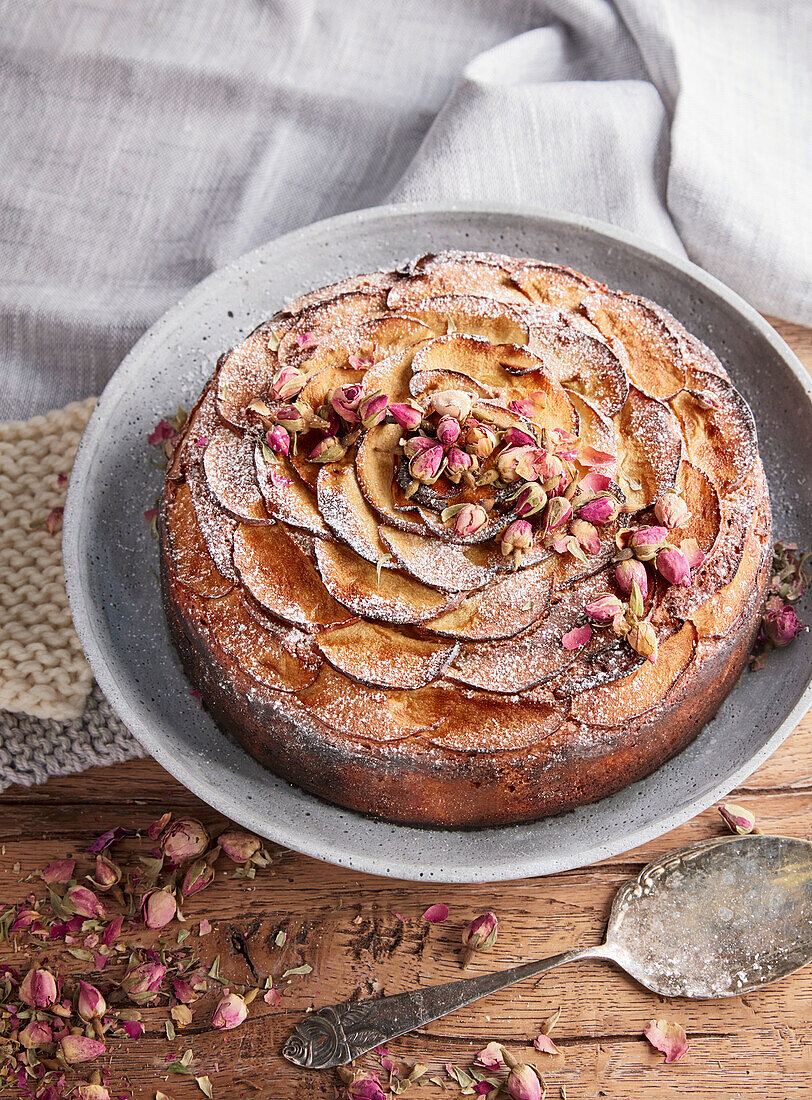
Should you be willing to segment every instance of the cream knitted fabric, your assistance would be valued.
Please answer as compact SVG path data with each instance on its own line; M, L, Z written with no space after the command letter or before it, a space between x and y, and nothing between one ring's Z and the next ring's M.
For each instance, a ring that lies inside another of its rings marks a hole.
M82 715L93 677L74 631L63 578L61 544L61 518L52 532L43 524L51 512L65 503L66 481L82 433L96 402L94 397L29 420L0 425L0 651L0 707L42 718L68 720Z

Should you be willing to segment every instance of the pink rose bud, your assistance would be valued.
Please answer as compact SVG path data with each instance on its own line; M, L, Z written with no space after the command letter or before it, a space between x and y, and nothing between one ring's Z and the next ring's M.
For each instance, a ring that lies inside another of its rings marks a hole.
M666 527L656 526L643 526L631 532L628 541L628 546L633 550L635 557L642 561L648 561L654 558L664 543L668 533Z
M258 837L241 830L234 829L225 831L217 838L217 843L228 858L239 864L245 864L261 849L261 842Z
M407 431L414 431L422 424L423 414L421 410L410 404L406 403L394 403L389 405L389 413L402 428Z
M81 1018L86 1021L103 1016L107 1010L107 1005L104 997L95 986L80 980L79 985L79 994L77 1002L77 1011Z
M48 1008L57 1001L57 986L53 975L48 970L35 968L28 971L20 986L19 993L20 999L26 1004L34 1008Z
M155 1000L167 970L166 966L160 963L147 961L130 967L123 976L121 986L131 999L137 1003L148 1004Z
M386 1096L382 1089L379 1078L374 1071L361 1071L353 1076L352 1080L347 1085L347 1100L386 1100Z
M346 423L357 423L359 419L358 411L363 395L363 389L359 382L338 387L332 394L330 401L333 409Z
M526 517L540 512L547 504L547 495L538 483L532 482L527 484L517 493L514 509L518 517Z
M103 853L99 853L96 857L95 874L93 882L97 889L103 892L106 892L119 883L122 876L121 868L113 861Z
M441 471L444 460L443 446L436 444L432 447L424 449L410 460L409 469L412 478L424 484L431 484L436 481Z
M287 430L280 424L276 424L273 428L267 431L266 436L267 446L273 453L287 455L290 453L290 436Z
M656 665L658 655L658 641L654 629L649 622L642 620L633 625L626 635L626 640L637 653Z
M197 860L189 866L182 881L181 892L183 897L190 897L206 888L214 881L215 873L214 869L210 863L204 860Z
M276 373L271 384L271 395L274 400L287 402L298 395L306 383L306 376L294 367L286 366Z
M526 1064L519 1064L512 1069L507 1080L507 1091L512 1100L542 1100L541 1082L534 1068Z
M19 1033L19 1041L26 1049L35 1049L45 1044L53 1041L53 1032L51 1026L43 1021L31 1020Z
M411 458L428 450L435 449L438 445L436 439L421 435L417 435L405 440L403 444L403 450L406 457Z
M764 616L763 623L764 632L769 640L775 645L781 647L788 645L804 628L793 608L788 603L781 608L769 607Z
M167 828L160 840L160 846L166 857L174 865L203 854L207 849L209 842L209 835L201 823L195 819L189 818L180 818Z
M473 953L479 951L485 951L491 949L495 943L498 935L498 920L495 913L489 911L482 914L469 923L463 930L461 937L464 949L463 956L463 967L467 966Z
M748 810L732 803L727 803L717 807L718 811L731 832L741 835L746 835L757 832L755 815Z
M447 473L452 479L459 478L464 472L471 471L476 468L476 459L471 455L455 446L453 446L448 450L447 461Z
M65 1061L69 1064L87 1063L96 1059L106 1052L106 1047L103 1042L80 1035L67 1034L60 1041L60 1050Z
M501 551L503 556L508 556L517 552L521 553L532 546L533 538L533 531L530 523L522 519L518 519L511 523L502 534L501 541Z
M496 433L488 426L475 421L469 421L465 431L464 444L467 451L480 459L485 459L490 456L497 444L498 440Z
M584 608L586 615L594 622L604 624L611 622L624 611L624 604L616 597L608 593L587 603Z
M236 1028L246 1019L248 1012L245 1000L237 994L231 993L221 998L216 1007L212 1019L212 1025L215 1029L228 1030Z
M563 463L557 455L541 450L535 460L535 465L536 475L543 484L563 477L564 469Z
M108 915L108 910L105 904L92 890L79 885L70 886L65 896L67 901L77 915L93 919L105 919Z
M504 441L509 447L520 446L536 446L538 441L528 432L514 426L512 426L505 432Z
M593 555L599 554L601 547L600 537L596 528L592 524L580 519L574 519L570 527L571 535L575 538L580 547L588 554Z
M449 446L455 443L459 437L460 433L460 425L458 420L451 416L446 415L439 420L436 431L437 440L444 446Z
M364 428L368 428L382 423L386 416L389 402L388 395L381 393L375 393L362 401L358 408L359 417Z
M468 537L477 533L485 527L488 521L488 514L483 507L468 503L455 515L453 527L456 534L461 537Z
M572 507L564 497L554 497L549 500L544 512L542 523L542 532L545 536L562 529L569 521L572 515Z
M109 1091L105 1086L98 1084L87 1083L79 1085L78 1092L78 1100L112 1100Z
M658 553L655 562L657 570L669 584L686 587L690 586L691 580L691 572L687 559L680 549L667 547Z
M462 422L470 415L473 405L471 394L461 390L445 390L432 394L429 403L429 408L440 417L450 416Z
M690 515L687 505L682 498L673 493L667 493L657 502L654 509L657 520L668 529L682 527Z
M628 559L619 563L615 569L615 577L618 585L622 592L627 595L631 593L634 583L636 582L643 598L648 597L649 587L648 575L644 563L635 559Z
M509 484L519 481L533 482L539 479L541 471L549 468L549 458L555 458L534 445L526 445L519 447L511 447L501 452L497 457L496 464L497 471L500 477L505 483Z
M304 430L307 426L307 422L304 409L295 404L291 404L282 407L275 413L277 422L291 434L295 434Z
M578 517L594 524L602 525L608 523L616 517L620 506L618 501L610 493L602 493L579 508L577 512Z
M153 929L162 929L173 920L176 914L177 908L175 897L169 888L151 890L145 894L142 900L140 912L142 920L147 927Z
M345 456L347 449L336 436L326 436L315 445L308 457L311 462L319 464L325 464L339 461Z

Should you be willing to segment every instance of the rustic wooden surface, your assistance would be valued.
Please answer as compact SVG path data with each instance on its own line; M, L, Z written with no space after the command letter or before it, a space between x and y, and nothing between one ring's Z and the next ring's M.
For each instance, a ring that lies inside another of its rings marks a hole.
M415 884L356 874L288 852L251 882L220 871L214 885L185 904L193 945L207 963L220 953L224 975L250 985L307 961L314 971L281 982L282 1002L276 1009L256 999L245 1025L225 1036L209 1029L213 994L195 1003L193 1025L170 1043L163 1032L167 1008L145 1009L146 1034L137 1042L112 1041L107 1059L112 1094L152 1099L159 1088L176 1099L202 1096L192 1077L165 1077L166 1055L194 1051L194 1073L210 1075L216 1097L280 1100L334 1097L335 1075L299 1072L280 1057L280 1043L306 1010L350 997L393 992L460 976L458 949L462 924L487 908L498 912L502 929L494 951L474 958L469 974L599 941L615 888L654 856L699 839L725 833L716 812L711 810L644 847L591 867L541 879L481 886ZM769 989L720 1002L665 1001L641 988L608 963L592 961L556 971L534 982L505 991L391 1044L394 1056L427 1063L441 1077L444 1063L470 1064L476 1051L495 1038L543 1069L552 1099L565 1084L567 1100L669 1100L687 1096L708 1100L756 1096L793 1100L812 1099L812 966ZM191 813L216 829L223 821L149 759L53 781L34 789L12 788L0 797L0 902L19 902L33 889L22 878L53 859L79 854L98 833L120 823L144 828L162 812ZM807 715L795 733L730 799L752 809L765 831L812 838L812 715ZM650 1018L664 1016L684 1024L691 1044L688 1056L668 1066L641 1036ZM564 1056L538 1055L530 1045L543 1019L560 1007L562 1012L554 1037ZM812 368L812 331L774 322L805 363ZM447 901L451 915L445 924L429 925L420 916L435 901ZM413 1087L405 1094L431 1100L460 1094L449 1082L448 1092L437 1086ZM0 963L24 964L29 960L6 944L0 950ZM211 935L199 939L196 922L207 917L215 927ZM279 929L289 933L283 948L273 942Z

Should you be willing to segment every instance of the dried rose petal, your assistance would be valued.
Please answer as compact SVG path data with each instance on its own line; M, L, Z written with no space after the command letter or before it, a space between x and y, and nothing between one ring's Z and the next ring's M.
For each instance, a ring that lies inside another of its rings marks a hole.
M689 1046L684 1028L680 1025L663 1019L658 1020L652 1019L643 1033L654 1048L666 1054L665 1063L678 1061L687 1053Z
M111 1100L109 1090L104 1086L100 1084L81 1084L78 1089L78 1096L79 1100Z
M33 1019L19 1033L19 1040L24 1047L36 1049L42 1045L53 1041L53 1033L51 1028L46 1022Z
M502 1053L502 1048L500 1044L496 1042L490 1042L487 1046L478 1052L476 1056L476 1062L481 1065L487 1068L495 1069L504 1065L504 1059Z
M153 430L148 434L147 438L149 445L156 445L174 437L176 433L171 424L165 419L161 419Z
M107 1010L107 1005L105 999L101 993L95 986L80 980L79 985L79 995L77 1001L77 1009L79 1016L87 1022L94 1018L103 1016Z
M534 1040L533 1044L536 1049L543 1053L554 1055L559 1055L563 1053L554 1043L548 1034L541 1032Z
M317 339L313 332L297 333L295 338L297 344L300 349L306 349L317 346Z
M379 1078L373 1071L362 1071L355 1075L347 1085L347 1100L386 1100Z
M85 1063L96 1059L106 1052L106 1043L80 1035L68 1034L60 1040L60 1050L65 1061L69 1064Z
M162 929L174 919L177 909L177 904L171 889L167 887L163 889L153 889L143 896L140 912L141 917L147 927L153 929Z
M33 967L26 975L21 984L19 990L20 999L26 1004L34 1008L47 1008L55 1003L58 995L56 982L52 973L47 970Z
M579 464L586 467L600 466L614 466L617 461L616 455L609 452L602 451L590 445L585 445L580 447L578 457Z
M447 904L443 903L434 903L422 914L422 918L430 923L440 923L445 921L449 915L449 908Z
M147 836L151 839L156 841L168 824L172 816L171 812L166 812L149 826L147 830Z
M609 489L612 483L611 479L608 475L592 470L582 477L578 483L578 489L585 492L597 493L605 491Z
M189 818L179 818L164 831L159 843L164 854L174 865L203 854L207 849L209 842L209 836L203 825L195 819Z
M261 846L261 841L254 835L241 830L234 829L223 832L217 839L217 843L225 855L234 862L240 864L245 864L258 852Z
M73 877L75 866L75 860L71 859L65 859L50 863L41 873L43 881L48 885L59 884L67 884Z
M96 854L104 850L111 845L121 839L129 837L133 837L137 835L136 830L119 826L102 834L88 847L87 851L92 854Z
M75 885L68 888L65 896L66 900L76 913L88 918L105 920L109 913L106 905L93 891L83 886Z
M751 834L757 831L755 815L745 808L731 803L726 803L717 807L718 811L731 832L741 835Z
M140 1021L134 1020L132 1021L122 1021L121 1026L122 1028L131 1039L139 1039L146 1029Z
M266 1003L272 1006L278 1006L281 1002L281 997L277 989L271 988L264 993L263 999Z
M575 650L586 644L591 639L592 633L592 629L588 624L578 627L576 627L564 634L561 640L563 646L566 650L571 651Z
M216 1007L212 1019L212 1027L221 1030L230 1030L236 1028L246 1019L248 1012L245 1000L237 994L231 993L221 998Z
M700 548L695 538L689 538L681 541L680 545L680 549L686 558L691 569L694 570L698 568L703 564L706 555Z

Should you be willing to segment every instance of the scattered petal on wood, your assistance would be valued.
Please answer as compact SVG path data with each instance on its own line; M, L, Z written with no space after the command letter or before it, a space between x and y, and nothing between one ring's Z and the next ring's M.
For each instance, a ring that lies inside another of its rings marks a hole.
M431 923L440 923L445 921L449 915L449 908L447 904L443 903L435 903L426 910L422 915L423 919Z
M666 1055L665 1059L666 1063L678 1061L687 1053L689 1046L684 1028L680 1025L664 1019L657 1020L652 1019L643 1033L652 1046Z

